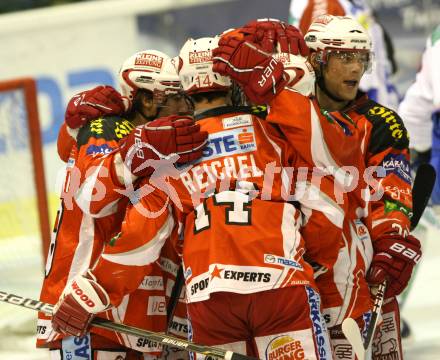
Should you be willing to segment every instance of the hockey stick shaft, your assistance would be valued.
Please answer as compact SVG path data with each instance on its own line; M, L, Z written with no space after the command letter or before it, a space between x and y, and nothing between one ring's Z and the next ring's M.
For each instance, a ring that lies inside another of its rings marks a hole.
M168 331L171 328L176 308L179 301L183 286L184 285L183 266L181 265L178 270L176 277L174 286L173 286L171 294L169 303L167 307L167 327Z
M121 324L115 323L109 320L99 318L95 318L91 323L93 326L115 331L148 339L164 345L176 347L189 352L194 352L216 358L231 360L255 360L257 359L230 351L214 347L208 346L200 345L171 336L160 333L145 330ZM38 311L41 311L51 316L53 309L53 305L36 300L0 291L0 301Z
M368 326L366 337L364 343L364 348L366 351L370 347L374 334L378 321L384 299L384 296L386 288L386 281L382 282L377 289L375 297L374 305L369 327Z
M435 182L436 178L436 174L435 170L432 165L428 164L421 164L418 169L414 180L412 194L413 192L413 215L411 218L411 230L414 230L417 226L429 201Z

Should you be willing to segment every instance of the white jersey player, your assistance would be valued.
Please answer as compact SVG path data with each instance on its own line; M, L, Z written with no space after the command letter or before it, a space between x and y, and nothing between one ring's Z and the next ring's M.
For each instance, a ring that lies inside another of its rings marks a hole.
M438 147L440 143L440 69L439 65L440 61L440 24L427 40L426 47L423 55L421 68L417 75L415 81L408 90L399 108L399 112L410 135L410 147L412 151L413 164L416 168L422 162L431 162L438 173L440 170L440 153ZM440 191L439 182L437 179L431 198L433 204L440 205Z

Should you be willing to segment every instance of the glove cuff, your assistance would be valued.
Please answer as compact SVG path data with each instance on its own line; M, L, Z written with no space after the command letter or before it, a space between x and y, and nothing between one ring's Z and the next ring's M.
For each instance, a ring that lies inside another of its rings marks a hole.
M110 299L105 289L96 281L96 277L88 270L85 276L81 275L76 276L68 288L66 288L67 292L74 298L83 309L90 313L95 314L99 313L107 309L110 305Z

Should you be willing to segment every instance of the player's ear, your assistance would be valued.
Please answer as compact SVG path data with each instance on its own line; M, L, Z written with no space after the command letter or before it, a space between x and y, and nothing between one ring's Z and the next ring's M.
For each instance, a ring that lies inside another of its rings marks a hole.
M319 67L318 54L317 52L311 52L309 56L309 61L315 71L319 70L320 66Z
M151 110L153 108L154 104L153 97L152 95L148 93L143 91L144 92L140 92L140 104L142 107L143 108L147 110Z

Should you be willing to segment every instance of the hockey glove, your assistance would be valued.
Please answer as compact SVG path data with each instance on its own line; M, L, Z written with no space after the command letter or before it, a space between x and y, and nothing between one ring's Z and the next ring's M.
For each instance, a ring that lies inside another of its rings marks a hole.
M80 128L89 121L93 120L105 115L122 115L126 109L121 96L112 86L99 86L89 90L74 95L68 103L65 115L65 121L68 127L74 129Z
M297 28L293 26L276 19L259 19L251 21L237 31L243 32L244 39L257 44L265 51L271 53L276 51L296 55L307 56L309 53L309 49L305 42L303 35Z
M251 102L258 104L265 104L270 102L284 87L287 82L283 70L283 64L271 56L271 54L264 51L256 44L231 36L221 37L219 42L219 46L213 50L213 71L229 76L239 84Z
M154 171L153 166L145 165L146 160L157 160L166 158L167 155L175 154L179 155L177 163L182 164L199 159L202 155L203 148L207 142L207 132L200 130L200 125L196 124L192 118L188 116L178 116L175 115L157 119L147 124L137 127L126 137L120 141L120 154L125 164L134 176L150 176Z
M373 245L374 249L374 255L367 278L368 282L373 285L378 285L387 279L387 287L385 295L386 298L396 296L404 290L410 279L414 267L418 262L422 254L420 241L412 235L408 235L405 239L401 235L393 234L387 234L374 241Z
M110 304L109 296L103 287L96 282L96 277L89 271L84 275L79 275L75 277L71 283L67 285L54 309L52 317L52 327L57 332L79 337L83 336L86 333L90 323L97 313L99 313L109 308Z

